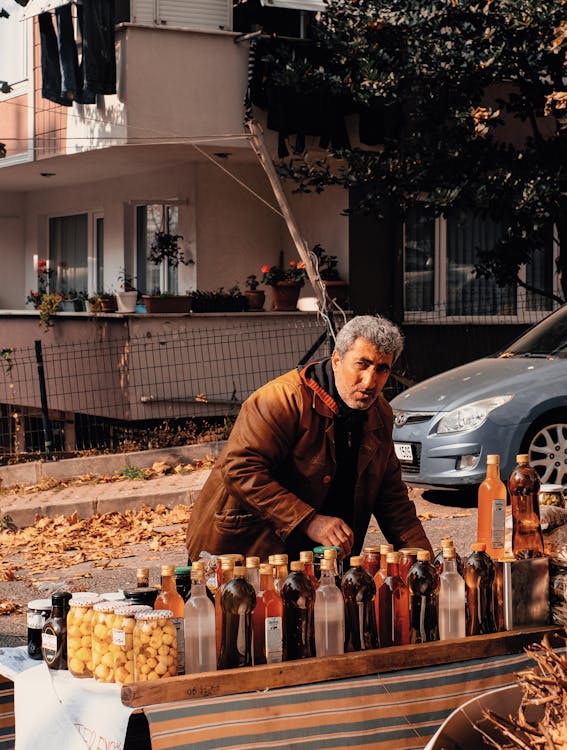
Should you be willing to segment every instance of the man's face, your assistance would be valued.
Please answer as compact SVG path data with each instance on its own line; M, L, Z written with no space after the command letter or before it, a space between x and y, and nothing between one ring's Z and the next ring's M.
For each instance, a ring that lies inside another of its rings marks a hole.
M342 399L351 409L366 410L372 406L380 394L390 374L393 362L393 354L385 354L378 350L371 342L364 338L358 337L351 348L344 355L341 359L335 350L332 356L332 363L337 390Z

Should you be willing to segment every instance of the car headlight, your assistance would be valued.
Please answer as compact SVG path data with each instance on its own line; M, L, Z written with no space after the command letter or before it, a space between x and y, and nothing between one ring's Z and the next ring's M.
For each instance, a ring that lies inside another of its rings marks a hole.
M514 395L501 395L469 403L455 409L443 416L437 426L437 433L441 433L462 432L476 429L483 424L491 412L511 400Z

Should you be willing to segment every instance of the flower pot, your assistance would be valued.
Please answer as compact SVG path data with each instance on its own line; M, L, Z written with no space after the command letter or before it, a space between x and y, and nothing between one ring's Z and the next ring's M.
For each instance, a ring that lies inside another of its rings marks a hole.
M135 312L138 294L137 291L124 291L115 293L118 312L127 312L131 313Z
M168 296L152 295L143 295L143 299L145 304L147 313L151 314L189 313L191 309L191 299L189 295Z
M274 310L279 311L297 311L297 303L301 289L303 286L303 282L299 283L292 281L280 281L273 286Z
M83 311L83 306L81 300L77 299L71 299L67 300L62 300L60 303L59 308L61 312L79 312Z
M244 294L247 300L248 307L246 308L250 311L263 311L264 307L265 297L265 292L262 290L245 290Z

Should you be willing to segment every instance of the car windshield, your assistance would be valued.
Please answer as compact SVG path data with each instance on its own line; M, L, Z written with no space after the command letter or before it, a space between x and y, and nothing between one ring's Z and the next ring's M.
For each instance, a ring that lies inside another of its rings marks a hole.
M523 356L528 357L549 356L553 355L562 358L567 358L567 303L527 331L504 350L500 352L495 356Z

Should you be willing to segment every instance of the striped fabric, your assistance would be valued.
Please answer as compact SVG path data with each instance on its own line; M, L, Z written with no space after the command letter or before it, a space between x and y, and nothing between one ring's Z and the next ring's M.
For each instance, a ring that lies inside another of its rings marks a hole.
M15 743L15 727L14 704L14 683L0 675L0 750L13 750Z
M254 748L260 750L292 748L296 750L320 750L324 748L376 748L380 750L421 750L450 712L467 700L490 689L513 683L515 672L533 665L533 661L522 654L456 663L443 666L399 671L382 676L377 675L249 694L149 706L144 708L149 724L153 750L188 749L209 750Z

